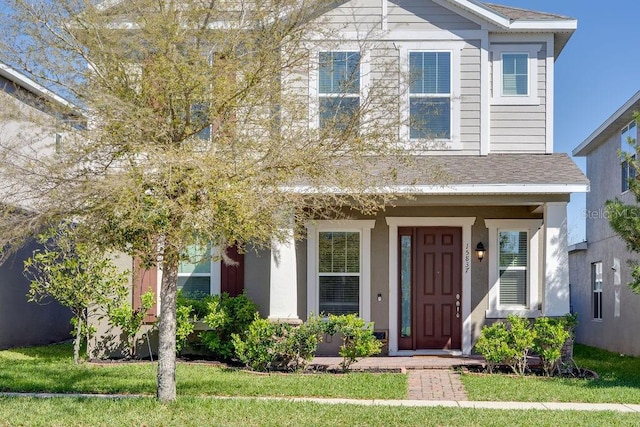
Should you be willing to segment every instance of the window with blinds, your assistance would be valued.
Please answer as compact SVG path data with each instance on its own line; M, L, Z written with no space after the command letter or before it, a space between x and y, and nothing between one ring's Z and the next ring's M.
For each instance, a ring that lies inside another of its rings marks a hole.
M409 52L409 68L410 76L409 99L410 138L415 139L429 138L434 139L451 139L451 52Z
M603 277L602 262L596 262L591 264L592 287L593 295L592 299L593 305L593 320L602 320L602 307L603 281Z
M357 125L358 113L360 105L360 52L319 52L319 76L318 80L319 108L319 122L320 128L334 128L338 130L343 130Z
M325 315L332 314L354 314L359 315L359 301L361 276L360 261L360 232L328 232L320 232L318 242L319 248L319 312Z
M502 306L527 306L528 250L528 233L525 231L499 231L499 274L500 278L499 289L499 304Z
M502 56L502 64L503 68L502 79L502 96L529 96L529 86L528 65L529 59L527 53L504 53Z

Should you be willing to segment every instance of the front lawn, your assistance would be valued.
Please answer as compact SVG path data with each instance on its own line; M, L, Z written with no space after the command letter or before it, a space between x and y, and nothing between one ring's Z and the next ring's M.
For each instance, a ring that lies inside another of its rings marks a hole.
M0 425L57 426L264 426L421 426L559 426L601 426L605 425L636 426L640 423L640 415L611 412L588 412L521 410L491 410L436 407L424 408L347 405L334 405L311 403L297 403L286 401L262 401L246 399L220 400L204 398L181 398L175 403L163 405L151 398L142 398L118 400L62 398L48 399L14 398L0 398Z
M338 397L364 399L404 399L407 394L407 377L403 374L373 374L369 373L331 374L284 374L263 375L202 364L191 364L179 363L176 369L178 396L222 395L227 396L287 396ZM156 382L156 363L116 363L104 365L84 364L72 365L72 349L70 343L41 347L23 348L0 351L0 391L34 392L155 394Z
M461 376L470 400L501 401L524 401L616 403L640 403L640 358L625 356L582 345L576 344L574 348L574 359L579 367L593 370L601 377L596 380L588 380L561 378L546 378L529 376L521 377L502 375L487 375L465 374Z

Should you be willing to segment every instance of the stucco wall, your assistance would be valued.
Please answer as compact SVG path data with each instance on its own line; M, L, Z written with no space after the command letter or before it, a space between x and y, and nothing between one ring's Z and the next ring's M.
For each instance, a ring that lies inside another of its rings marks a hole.
M576 332L577 342L602 348L619 353L640 355L640 340L638 340L637 327L640 322L640 295L633 294L626 284L631 280L628 260L639 260L638 254L629 253L624 243L611 229L605 210L605 202L616 197L627 203L633 203L634 199L630 192L621 193L621 179L620 160L617 152L620 147L620 133L616 132L612 137L589 153L587 157L587 174L591 182L591 190L586 197L586 209L582 213L586 223L587 250L570 253L569 260L572 308L578 315L579 323ZM591 266L595 262L603 262L603 301L602 320L593 320L593 304ZM613 270L615 259L619 260L620 284L616 284L615 276L618 271Z
M71 327L70 323L71 313L68 309L49 299L40 304L28 302L27 293L29 289L29 281L23 274L23 263L37 247L34 242L22 249L0 266L0 349L21 346L42 345L71 339Z

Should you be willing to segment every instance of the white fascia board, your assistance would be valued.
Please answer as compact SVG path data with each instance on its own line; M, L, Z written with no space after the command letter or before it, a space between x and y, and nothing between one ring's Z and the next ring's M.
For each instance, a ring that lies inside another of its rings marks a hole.
M96 10L101 11L105 11L109 9L118 5L124 1L122 0L105 0L95 6Z
M529 20L525 21L519 20L510 24L508 28L515 30L540 31L573 31L577 29L577 20Z
M75 111L81 111L78 107L55 93L22 74L5 64L0 63L0 75L17 84L27 90L35 94L53 101L63 106L71 109Z
M588 154L587 148L593 141L619 118L629 110L637 103L640 102L640 91L638 91L623 105L606 120L582 142L572 151L572 156L582 157Z
M589 184L583 184L467 184L460 185L441 186L423 185L401 185L372 188L365 193L374 194L387 194L436 195L459 194L471 195L478 194L565 194L589 191ZM283 188L284 191L289 191L300 194L332 194L347 195L351 192L345 188L331 187L293 186Z

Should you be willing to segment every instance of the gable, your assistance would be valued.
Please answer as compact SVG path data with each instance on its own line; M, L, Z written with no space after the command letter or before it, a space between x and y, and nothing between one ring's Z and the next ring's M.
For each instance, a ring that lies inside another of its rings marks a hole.
M451 31L480 29L480 25L470 20L451 10L439 5L432 1L428 0L388 0L388 26L389 30L400 29L425 30L447 30Z
M380 29L386 13L386 24L388 30L411 30L424 31L443 30L452 31L481 29L480 25L447 8L440 5L430 0L350 0L341 3L324 14L324 20L344 29L360 31Z

